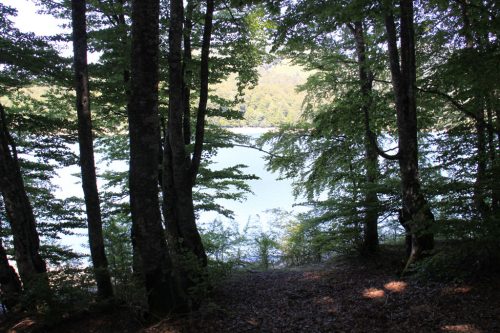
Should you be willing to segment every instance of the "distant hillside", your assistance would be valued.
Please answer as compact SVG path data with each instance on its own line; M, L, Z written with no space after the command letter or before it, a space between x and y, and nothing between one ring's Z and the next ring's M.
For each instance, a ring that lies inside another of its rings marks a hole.
M209 121L223 126L246 127L268 127L277 126L284 123L292 123L297 121L300 116L302 104L305 94L296 92L296 87L306 82L309 73L303 70L301 67L292 65L285 61L274 64L264 65L259 68L259 81L257 87L245 90L244 103L235 108L244 111L244 120L230 120L220 117L211 117ZM233 100L237 90L234 77L224 82L211 87L218 96L228 99ZM43 95L49 92L49 87L37 86L33 86L23 90L30 96L38 100L43 99ZM6 99L1 101L9 105L9 101Z
M237 126L257 126L261 127L276 126L283 123L295 122L299 117L301 113L301 107L305 94L296 92L296 87L301 84L305 83L309 74L300 67L291 65L283 61L282 63L262 66L259 70L260 79L258 85L253 89L247 89L245 92L245 103L239 106L240 111L245 109L244 120L237 120L230 121L220 118L214 118L212 121L222 125ZM233 98L236 92L235 80L231 79L213 87L218 95L225 98Z

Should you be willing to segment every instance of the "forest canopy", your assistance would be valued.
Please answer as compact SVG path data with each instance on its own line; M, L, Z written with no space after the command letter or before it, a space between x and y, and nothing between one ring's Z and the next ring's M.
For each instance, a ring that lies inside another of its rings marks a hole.
M326 261L348 252L376 261L390 245L402 248L399 272L429 279L464 279L493 274L500 261L500 6L496 1L388 1L299 1L93 0L35 0L38 10L64 21L68 31L49 36L19 30L14 23L17 9L0 3L0 299L8 312L55 312L71 303L76 309L94 301L121 300L159 319L171 313L196 310L223 276L239 270L280 268ZM229 223L235 216L219 199L244 201L256 176L245 172L245 164L221 168L214 162L219 150L246 147L264 152L267 168L293 183L293 193L304 210L299 214L276 209L267 229L249 220L243 229ZM79 166L83 195L61 199L54 181L62 167ZM61 245L60 239L84 230L89 249L88 256ZM257 140L231 131L231 127L269 127ZM221 216L208 224L200 224L199 214L209 210ZM127 166L126 170L109 168L98 173L95 165L119 162ZM72 45L71 52L61 52L61 45Z

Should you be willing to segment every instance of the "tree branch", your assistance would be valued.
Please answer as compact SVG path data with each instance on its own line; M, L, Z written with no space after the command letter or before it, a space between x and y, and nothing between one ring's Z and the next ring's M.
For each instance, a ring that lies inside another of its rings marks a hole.
M268 155L272 158L281 158L284 156L277 155L271 152L254 145L247 144L243 144L231 143L227 145L233 147L240 147L244 148L253 149L264 153ZM216 145L215 143L211 142L205 142L205 144L211 144Z
M209 63L210 47L213 24L214 0L207 0L207 6L205 18L202 43L201 58L200 81L200 93L199 102L196 125L194 149L192 160L191 175L193 186L195 183L201 161L201 157L203 148L203 144L205 129L205 119L207 111L209 71Z
M447 94L436 89L432 89L416 88L421 92L433 94L439 96L443 98L449 102L457 109L462 112L467 116L473 119L482 125L487 127L490 130L494 132L498 136L500 136L500 129L496 128L492 125L488 123L483 119L479 117L473 112L469 111L465 106L457 101L451 96Z
M368 130L368 136L370 143L376 150L378 154L379 155L384 158L390 160L399 160L400 156L400 152L398 151L395 155L391 155L387 154L387 152L381 149L378 145L375 134L370 130Z

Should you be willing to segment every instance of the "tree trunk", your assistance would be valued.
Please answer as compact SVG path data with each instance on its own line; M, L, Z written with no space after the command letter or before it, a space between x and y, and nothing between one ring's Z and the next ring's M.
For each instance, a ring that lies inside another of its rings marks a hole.
M86 4L85 0L72 0L72 16L73 38L75 82L76 94L76 104L78 119L78 133L80 153L80 161L83 189L87 215L90 252L94 270L94 275L96 280L98 296L102 298L109 298L113 296L113 289L108 268L108 264L105 252L99 196L97 186L93 145L92 126L90 106L90 98L88 84L87 47L86 18Z
M130 196L133 230L133 240L140 255L141 266L150 310L153 315L162 316L176 307L175 286L169 254L167 250L164 232L162 226L158 194L159 154L160 131L158 109L159 55L159 0L134 0L132 4L132 46L131 69L131 96L128 108L130 139L130 172L129 176Z
M183 75L183 97L184 117L183 121L184 139L185 144L188 145L191 143L191 107L190 102L192 78L192 74L191 63L192 59L191 40L192 27L193 27L192 19L194 8L193 0L189 0L187 3L186 14L184 26L184 46L182 67Z
M484 103L485 99L477 92L473 95L472 104L474 107L476 116L475 118L477 160L476 175L474 186L473 200L475 208L480 219L484 221L489 218L489 207L485 200L486 196L487 170L486 131L486 127L484 109ZM466 49L470 52L474 52L474 37L466 1L459 1L462 16L463 26L463 33L466 43ZM477 44L481 44L481 40L476 40Z
M18 276L13 267L9 264L6 252L0 238L0 289L2 297L2 302L10 312L19 304L19 299L21 291L21 283Z
M370 115L370 111L372 104L372 75L366 60L366 48L363 25L362 21L356 21L350 28L355 38L357 58L359 70L360 89L362 100L362 110L364 118L365 136L365 155L366 181L364 193L364 203L365 207L363 245L362 251L366 254L373 254L377 252L379 243L378 238L378 226L379 204L376 187L379 172L378 169L378 154L376 148L371 144Z
M485 200L486 196L485 188L487 184L487 168L486 133L486 129L484 125L484 112L480 98L476 98L476 113L479 120L475 122L476 134L476 142L477 160L476 177L474 185L474 203L477 213L481 220L487 220L489 216L489 207Z
M207 259L201 239L196 226L192 192L193 185L192 176L192 170L193 164L186 150L183 118L187 106L183 89L185 87L184 80L182 58L182 47L184 12L183 0L171 0L169 40L169 113L164 153L164 190L163 194L165 211L165 219L177 253L192 253L198 260L201 265L206 267ZM203 46L202 48L202 72L203 70Z
M489 177L491 177L491 212L493 213L497 212L500 206L500 180L494 175L499 174L499 168L498 164L496 148L494 131L491 129L494 127L493 120L493 112L491 106L491 100L492 96L488 96L486 101L487 119L489 125L488 130L488 154L490 166L490 172Z
M387 35L390 65L397 114L399 159L398 157L401 178L402 202L401 220L406 229L411 232L411 251L408 264L419 259L427 252L433 249L434 243L434 235L430 229L434 222L434 217L421 191L418 166L417 119L416 108L416 76L415 53L413 18L413 5L412 0L400 0L401 22L400 28L401 40L401 64L400 66L395 26L392 14L387 14L385 19Z
M201 161L201 155L203 150L203 146L205 126L205 121L207 109L209 72L209 61L210 47L213 23L214 0L207 0L207 6L205 18L202 44L201 55L200 82L200 94L196 125L195 142L192 163L191 177L193 186L194 186Z
M49 290L46 265L39 253L39 249L40 243L32 207L26 193L18 159L15 145L8 131L4 108L0 103L0 188L4 201L7 218L10 224L14 241L15 257L19 273L25 290L29 290L41 295Z

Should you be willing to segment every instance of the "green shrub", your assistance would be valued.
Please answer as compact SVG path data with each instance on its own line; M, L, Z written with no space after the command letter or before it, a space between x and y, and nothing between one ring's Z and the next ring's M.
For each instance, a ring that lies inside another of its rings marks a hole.
M482 280L494 278L500 274L500 242L481 240L475 240L477 241L457 242L443 244L441 249L434 255L414 265L413 269L417 277L426 279L444 281L459 281Z

